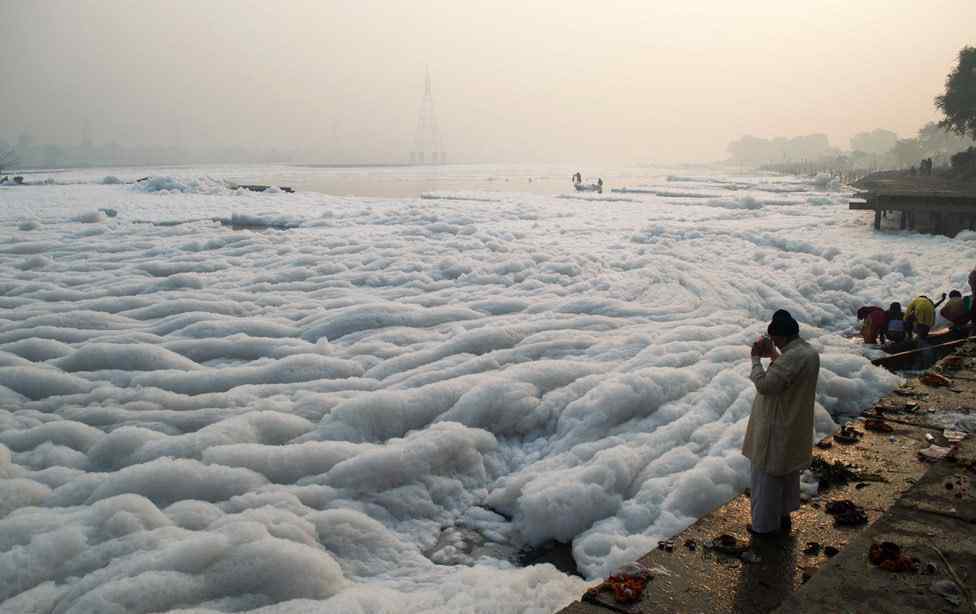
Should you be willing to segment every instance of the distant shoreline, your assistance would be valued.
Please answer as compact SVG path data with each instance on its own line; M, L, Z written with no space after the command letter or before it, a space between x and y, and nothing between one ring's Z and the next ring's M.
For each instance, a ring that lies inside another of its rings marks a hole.
M82 170L113 168L123 169L128 168L186 168L216 166L239 166L243 167L254 166L277 166L307 168L334 168L338 169L361 168L404 168L409 167L432 168L448 166L457 166L475 163L427 164L393 163L304 163L282 162L205 162L203 163L165 163L161 164L143 163L118 164L108 163L103 164L75 165L48 168L44 167L36 167L5 169L5 174L21 174L54 173Z
M338 164L290 163L286 166L309 168L392 168L415 167L436 167L449 166L446 164L420 164L398 163L386 163Z

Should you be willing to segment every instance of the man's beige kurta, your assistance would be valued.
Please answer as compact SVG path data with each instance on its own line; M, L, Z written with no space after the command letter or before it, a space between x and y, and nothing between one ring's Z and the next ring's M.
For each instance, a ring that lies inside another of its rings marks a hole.
M797 337L784 347L780 356L764 371L760 358L754 357L750 378L756 386L757 392L748 424L742 451L743 455L750 459L754 468L775 476L785 475L808 467L812 458L815 395L820 363L818 352L803 340Z

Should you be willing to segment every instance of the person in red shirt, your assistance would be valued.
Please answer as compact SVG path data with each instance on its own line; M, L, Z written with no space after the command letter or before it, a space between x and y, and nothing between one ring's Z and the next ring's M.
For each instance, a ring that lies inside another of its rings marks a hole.
M877 344L880 336L880 340L882 344L885 342L885 332L887 328L888 320L888 314L883 308L875 306L865 306L858 309L857 316L863 323L861 332L865 344Z

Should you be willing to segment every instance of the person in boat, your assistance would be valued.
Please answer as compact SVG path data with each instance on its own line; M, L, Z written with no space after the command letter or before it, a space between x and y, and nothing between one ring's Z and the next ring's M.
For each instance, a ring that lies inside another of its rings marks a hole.
M602 193L603 186L603 182L602 178L598 178L597 182L596 186L597 184L598 191Z
M752 368L750 378L757 390L741 451L751 462L751 524L746 528L755 535L766 536L791 532L790 513L800 507L800 473L809 466L812 459L815 396L821 359L816 350L799 336L799 325L787 310L778 310L773 315L767 330L769 337L756 342L751 349ZM763 368L762 357L772 359L767 370Z
M928 334L935 322L935 310L941 303L945 301L947 295L943 293L939 301L935 302L925 295L920 295L911 301L907 307L905 312L906 334L909 339L916 335L921 341L927 339Z
M879 340L883 345L885 342L885 333L888 321L888 314L883 308L876 306L865 306L858 309L857 314L858 320L863 322L861 330L862 337L865 344L877 344Z
M572 177L572 181L574 185L578 185L582 183L581 173L580 172L576 172Z
M956 333L960 333L964 331L966 326L971 320L971 297L963 298L961 293L957 290L950 291L948 300L939 312L942 317L951 323L951 329Z
M905 341L905 326L904 317L901 306L899 302L892 302L889 307L887 313L887 318L885 330L881 336L883 344L886 337L888 341L895 343L900 343Z

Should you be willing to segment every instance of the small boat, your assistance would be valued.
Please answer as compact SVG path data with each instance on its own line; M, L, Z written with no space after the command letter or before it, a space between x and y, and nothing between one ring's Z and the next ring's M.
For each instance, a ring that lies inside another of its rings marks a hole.
M879 349L887 354L892 355L915 349L917 344L913 341L903 340L905 341L889 341L884 344L863 344L867 347L873 347ZM951 341L960 337L959 333L954 332L950 327L941 327L930 331L928 338L928 345L938 345ZM853 329L850 329L839 333L847 338L853 343L862 343L862 335Z
M959 338L963 335L954 331L948 327L941 327L930 332L927 338L927 345L932 346L939 345ZM889 342L879 348L886 353L891 355L898 354L911 350L916 349L917 342L908 340L899 342Z
M576 191L581 192L593 192L602 193L602 187L596 184L575 184Z
M894 372L906 369L923 369L939 358L951 352L957 347L968 342L969 338L958 338L948 341L907 350L871 360L873 365L883 367Z
M586 184L578 180L574 180L573 184L576 191L581 192L592 192L603 193L603 184L602 179L598 179L595 183Z
M906 369L921 369L926 368L938 358L951 352L958 346L969 341L968 331L954 331L946 326L936 330L929 334L924 345L919 344L917 340L897 342L887 344L881 348L887 354L870 361L876 366L882 366L891 371L896 371Z

